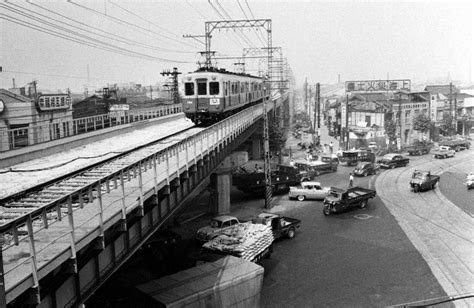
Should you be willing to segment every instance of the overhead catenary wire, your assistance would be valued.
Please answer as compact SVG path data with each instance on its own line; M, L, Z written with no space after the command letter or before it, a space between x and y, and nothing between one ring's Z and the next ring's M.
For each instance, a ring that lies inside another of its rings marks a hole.
M32 2L29 0L26 2L50 13L61 17L67 20L78 24L85 27L90 28L103 33L107 34L107 36L100 34L75 26L67 24L71 27L73 27L89 33L103 37L109 40L112 40L126 44L134 46L138 45L155 50L160 50L165 52L182 53L195 53L176 49L169 49L140 42L135 40L130 39L102 29L95 27L91 25L74 19L65 15L52 10L38 4ZM32 12L34 13L50 19L52 17L41 14L37 12ZM55 19L58 22L68 24L62 21ZM26 10L28 9L21 7Z
M247 15L240 2L240 0L237 0L237 2L242 12L247 20L249 20L248 16ZM264 47L266 44L264 40L262 40L261 36L258 35L259 32L258 31L257 33L258 29L257 27L255 34L257 38L257 40L258 38Z
M252 47L256 47L255 46L241 30L242 29L237 29L236 32L243 41L248 45ZM216 3L229 20L233 20L233 19L230 15L223 7L219 2L218 0L215 0ZM238 32L239 31L241 32Z
M143 20L159 29L160 29L167 32L172 35L178 36L178 37L180 36L160 26L159 25L148 20L143 18L143 16L141 16L115 3L111 0L108 0L111 4L130 14L131 15L136 17L140 19L141 20ZM189 44L182 42L180 43L188 45L190 46ZM195 47L198 47L194 45L192 45Z
M191 63L193 62L162 58L149 55L110 44L87 36L71 30L43 20L32 15L0 3L0 6L16 14L29 18L58 30L65 32L66 33L57 32L51 29L45 28L9 15L1 14L0 15L3 19L46 33L85 45L101 49L118 53L124 55L139 57L144 59L153 60L157 60L165 62L187 63ZM8 20L4 17L10 18ZM77 36L75 37L69 35L71 35Z
M252 9L251 11L250 5L249 5L247 0L245 0L246 5L252 17L252 19L256 20L254 19L256 19L254 15ZM264 41L265 41L265 38L261 32L257 32L261 35L259 36L262 36ZM264 46L266 45L265 43Z
M76 3L71 0L69 0L66 2L77 6L91 12L95 14L112 20L118 23L126 25L139 30L143 33L147 33L147 35L156 35L166 38L172 41L187 45L191 47L195 47L187 43L179 40L157 32L137 25L129 22L125 20L112 16L109 14L104 14L98 11L83 5ZM153 36L153 39L157 37Z

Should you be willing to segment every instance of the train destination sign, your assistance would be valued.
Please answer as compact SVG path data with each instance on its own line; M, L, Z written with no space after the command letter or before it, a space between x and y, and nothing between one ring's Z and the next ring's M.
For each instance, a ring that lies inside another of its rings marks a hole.
M402 79L398 80L373 80L351 81L345 81L345 92L369 92L390 91L405 90L410 91L411 87L411 80L407 79Z

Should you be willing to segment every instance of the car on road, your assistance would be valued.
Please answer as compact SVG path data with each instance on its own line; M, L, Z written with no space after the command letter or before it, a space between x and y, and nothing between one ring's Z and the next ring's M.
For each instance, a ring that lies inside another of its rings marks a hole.
M440 176L438 175L434 175L429 171L415 170L412 175L412 177L410 181L410 185L414 192L418 192L424 190L434 189L436 185L439 181L440 180Z
M467 174L466 179L466 186L469 191L471 189L474 188L474 172L471 172Z
M439 149L433 152L433 157L436 158L443 158L454 157L456 151L450 147L448 146L440 146Z
M379 169L378 165L375 164L370 162L360 162L356 167L353 172L354 175L359 176L364 176L376 174L377 170Z
M290 187L289 195L289 199L296 199L299 201L303 201L307 199L314 200L320 200L324 199L327 195L330 189L329 187L323 187L320 182L310 181L305 181L298 186L294 186Z
M196 238L199 241L204 242L208 241L221 234L225 230L230 228L235 225L241 223L236 217L228 215L221 215L213 218L208 225L201 228L197 231Z
M402 155L394 153L390 153L385 155L377 162L379 164L381 168L386 168L386 169L390 168L392 169L398 167L404 167L408 165L409 164L409 160L408 158L404 158Z

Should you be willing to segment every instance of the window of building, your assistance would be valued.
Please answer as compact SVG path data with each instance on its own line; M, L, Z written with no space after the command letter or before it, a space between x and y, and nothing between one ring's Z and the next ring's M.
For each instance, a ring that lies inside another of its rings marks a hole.
M408 119L410 116L411 111L410 110L406 110L405 114L405 118Z
M185 85L185 94L186 96L193 95L194 95L194 83L192 82L186 82Z
M219 82L210 82L209 85L209 94L212 95L218 95L219 93Z

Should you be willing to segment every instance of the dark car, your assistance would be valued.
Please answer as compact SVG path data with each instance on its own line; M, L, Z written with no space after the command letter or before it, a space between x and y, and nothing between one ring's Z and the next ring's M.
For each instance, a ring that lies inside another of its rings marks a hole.
M391 153L384 155L378 162L381 168L393 168L391 169L398 167L407 166L409 163L409 159L402 156L402 155L394 153Z
M353 172L354 175L359 176L364 176L376 174L378 168L377 167L374 163L368 162L362 162L357 165Z

